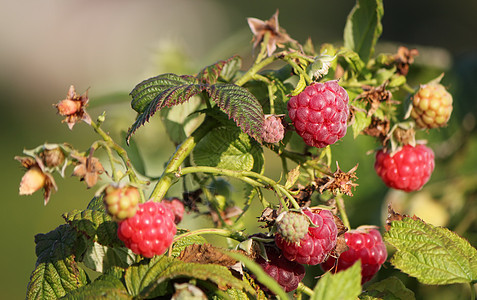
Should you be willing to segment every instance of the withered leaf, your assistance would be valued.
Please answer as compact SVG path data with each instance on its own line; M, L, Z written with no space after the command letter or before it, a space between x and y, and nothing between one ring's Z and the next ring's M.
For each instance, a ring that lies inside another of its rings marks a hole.
M215 247L210 244L193 244L186 247L177 258L185 262L205 264L216 264L221 265L226 267L230 267L234 266L238 261L225 254L223 250L219 250ZM247 254L243 251L235 251L245 255Z

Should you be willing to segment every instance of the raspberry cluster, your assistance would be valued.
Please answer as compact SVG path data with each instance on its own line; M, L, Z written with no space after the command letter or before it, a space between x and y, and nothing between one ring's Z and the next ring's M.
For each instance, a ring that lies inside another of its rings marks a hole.
M136 187L130 186L121 187L119 186L109 185L104 191L103 202L104 202L107 213L112 217L114 221L120 221L134 216L138 207L139 200L140 196L138 189Z
M404 145L401 150L400 150L393 155L380 149L376 154L376 158L374 167L377 173L382 179L385 184L390 187L408 192L419 190L429 180L435 165L434 158L434 154L432 150L424 145L418 145L414 147L410 145Z
M277 143L281 141L284 137L285 130L284 129L281 118L273 115L269 115L265 117L265 118L263 126L262 139L264 142L269 143Z
M168 248L171 244L177 229L174 223L174 214L167 206L162 203L150 201L140 204L136 214L132 217L120 222L118 228L118 238L125 243L126 247L130 249L135 253L150 258L156 255L162 255Z
M185 210L184 205L179 198L175 197L172 198L164 199L163 198L162 203L172 211L174 215L174 223L176 224L180 223L183 217L184 213Z
M422 85L418 91L413 97L411 115L416 122L417 125L422 128L433 128L442 127L446 125L449 119L453 109L452 104L453 101L452 96L445 88L445 87L438 83L432 83L430 84Z
M304 278L305 274L305 270L304 266L296 262L290 261L283 256L279 249L274 246L270 245L265 245L265 249L268 261L259 255L255 260L262 268L264 271L278 282L287 293L296 289L297 289L299 282ZM262 287L265 291L269 291L266 288Z
M309 210L305 210L304 213L308 216L315 226L310 226L304 238L295 243L287 241L279 232L275 236L275 241L277 246L282 250L283 254L288 260L295 261L301 264L315 265L324 261L335 247L336 245L338 230L333 216L331 212L327 210L322 210L317 213L314 213Z
M335 273L348 268L352 266L356 261L360 260L362 268L361 274L362 276L362 284L372 279L372 278L378 271L387 258L387 253L385 245L378 230L374 229L358 229L345 232L344 236L346 243L349 249L341 254L338 259L331 257L321 264L324 271L332 270Z
M288 112L297 132L309 146L321 148L334 143L345 135L347 130L347 121L349 113L348 103L349 97L345 89L338 85L337 80L334 80L322 83L316 83L306 87L299 95L291 97L288 103Z

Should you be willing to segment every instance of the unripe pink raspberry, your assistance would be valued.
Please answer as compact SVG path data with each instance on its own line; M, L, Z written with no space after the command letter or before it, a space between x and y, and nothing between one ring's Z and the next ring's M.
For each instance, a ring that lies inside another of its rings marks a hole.
M305 88L299 95L291 97L288 103L288 108L289 116L293 122L297 132L309 146L321 148L334 143L345 135L347 130L347 121L349 113L348 103L349 99L348 95L345 89L338 85L337 80L333 80L323 83L315 83Z
M315 265L324 261L335 247L336 246L338 230L333 216L331 212L327 210L322 210L316 213L313 213L308 210L303 211L311 220L316 227L310 226L306 235L299 242L291 243L284 239L278 232L275 236L276 245L282 250L284 256L291 261L295 261L301 264Z
M379 150L376 154L376 159L374 167L377 173L386 185L390 187L408 192L419 190L429 180L435 165L434 158L434 154L432 150L424 145L418 145L414 147L410 145L404 145L401 150L398 151L391 156L390 153Z
M438 83L433 83L422 85L418 91L413 97L412 104L411 117L415 120L417 125L422 128L433 128L442 127L446 125L449 119L453 109L452 104L453 100L451 94L446 90L444 86Z
M156 255L163 255L170 246L177 229L174 223L174 216L171 210L167 208L164 204L152 201L148 201L139 205L137 212L133 217L120 222L118 228L118 237L125 243L126 247L130 249L135 253L150 258Z
M262 136L262 140L267 143L277 143L283 139L285 131L282 122L281 118L273 115L267 115L264 120Z
M349 249L341 254L337 260L333 257L328 258L321 266L325 271L331 270L334 273L345 270L353 265L357 260L361 260L362 272L361 270L362 279L361 283L363 284L371 279L378 271L387 258L387 254L386 247L378 230L371 228L357 228L359 229L349 231L344 234L345 241Z
M180 199L175 197L173 198L163 199L161 202L173 212L174 218L174 223L177 224L182 220L183 216L185 210L184 205L180 200Z
M268 275L275 279L286 292L289 292L295 290L305 275L305 270L304 266L296 262L290 261L283 256L279 249L274 246L264 245L268 261L259 255L255 260L262 268ZM262 287L265 291L269 292L268 289Z
M103 201L107 212L112 217L114 221L121 221L125 219L130 218L134 216L138 207L140 196L139 192L137 188L132 186L122 186L108 185L104 191Z

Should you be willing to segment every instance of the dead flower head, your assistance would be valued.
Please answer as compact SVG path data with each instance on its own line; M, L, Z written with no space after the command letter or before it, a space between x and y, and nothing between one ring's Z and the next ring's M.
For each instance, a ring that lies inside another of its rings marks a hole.
M77 94L73 85L71 85L67 94L66 98L54 105L57 109L59 114L66 117L62 122L66 122L71 130L76 123L82 120L88 124L91 124L91 118L85 110L89 100L88 91L81 95Z
M394 57L396 64L397 69L397 73L405 76L408 74L410 63L411 65L414 61L414 57L418 55L419 55L419 53L417 49L409 49L403 46L400 46L397 53Z
M263 40L268 32L269 36L267 47L267 53L270 57L276 49L277 46L283 48L285 43L292 42L297 42L287 34L284 29L279 27L278 18L279 11L277 10L275 13L269 20L265 21L255 18L248 18L247 20L250 28L254 36L253 40L254 44L253 43L254 48L258 46Z
M44 170L46 170L40 158L36 157L22 157L16 156L15 159L19 161L27 170L22 178L19 189L19 195L30 195L42 188L44 189L43 198L44 196L44 205L46 205L49 201L52 191L57 191L57 187L54 179L52 175Z
M97 158L91 156L85 157L84 156L70 155L79 162L75 167L73 172L73 176L78 176L82 182L84 180L88 188L90 188L96 184L101 173L105 172L104 168L100 162Z
M358 177L356 175L356 171L358 164L351 169L347 172L343 172L340 168L338 162L336 162L337 170L333 173L324 177L318 179L317 182L319 189L320 193L323 193L324 190L328 190L335 194L339 192L349 196L353 196L351 189L359 185L354 182Z

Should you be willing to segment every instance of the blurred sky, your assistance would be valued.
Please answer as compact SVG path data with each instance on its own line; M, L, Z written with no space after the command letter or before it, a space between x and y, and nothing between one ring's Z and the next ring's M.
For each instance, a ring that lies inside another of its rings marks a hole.
M17 193L22 171L12 157L20 154L23 148L33 148L44 142L74 141L76 146L86 147L95 138L87 127L79 123L71 133L57 115L51 105L64 97L70 84L74 84L80 93L89 88L91 97L118 91L128 92L140 81L159 72L167 63L154 53L177 44L190 59L191 70L237 53L247 55L251 52L250 36L246 21L247 16L268 19L278 7L280 11L280 23L292 37L302 42L310 35L317 44L325 42L340 42L347 14L354 5L354 1L286 1L178 0L128 1L124 0L86 1L45 0L39 1L20 0L12 1L0 0L0 82L1 136L3 144L1 155L4 171L0 176L3 189L3 217L0 221L4 241L0 255L2 270L0 285L4 299L16 299L24 297L29 276L34 267L35 258L33 237L37 233L50 231L62 222L61 213L81 207L71 194L78 193L84 197L90 197L94 191L84 192L84 187L74 179L67 179L61 191L53 195L49 206L43 207L40 193L30 197L19 197ZM384 29L381 41L392 41L410 45L430 46L445 49L446 59L475 56L477 47L477 1L473 0L449 2L445 0L427 1L404 0L400 1L385 1ZM134 116L125 104L118 110L128 112L131 124Z

